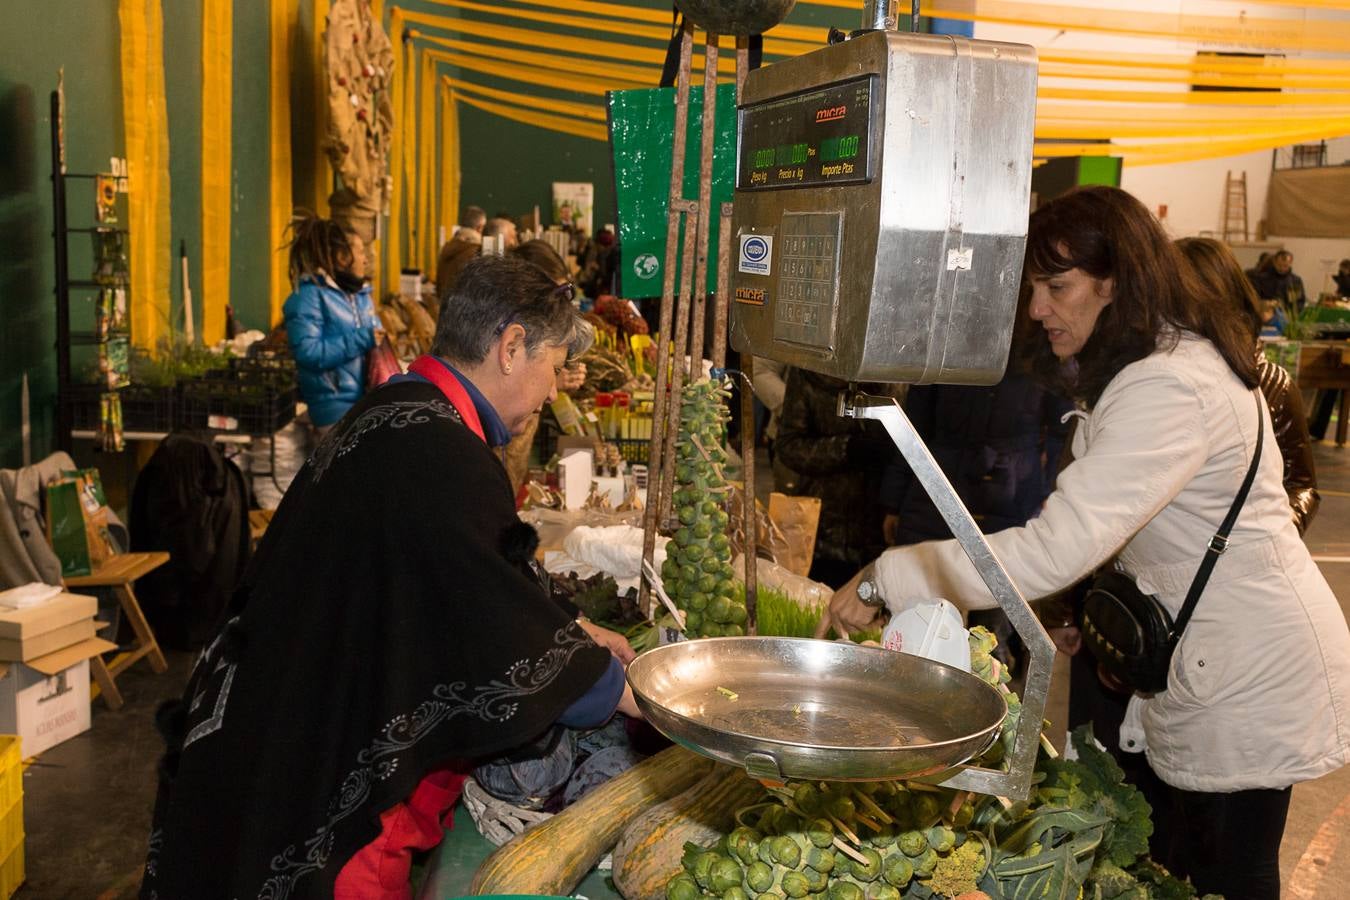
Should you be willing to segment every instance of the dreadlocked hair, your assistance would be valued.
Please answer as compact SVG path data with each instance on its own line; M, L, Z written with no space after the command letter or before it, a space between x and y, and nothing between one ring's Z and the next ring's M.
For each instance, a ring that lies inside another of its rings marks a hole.
M330 275L346 267L339 259L344 255L349 262L353 255L346 231L334 220L321 218L306 210L299 210L288 225L289 241L289 275L293 284L302 276L314 274L321 271Z

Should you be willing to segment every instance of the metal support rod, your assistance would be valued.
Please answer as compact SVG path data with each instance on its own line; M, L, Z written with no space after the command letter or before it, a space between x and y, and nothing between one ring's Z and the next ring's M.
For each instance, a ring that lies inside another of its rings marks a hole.
M678 245L680 214L674 203L682 197L692 49L692 25L686 22L683 26L676 90L671 172L668 205L666 250L663 277L663 290L659 317L653 419L653 433L649 450L647 502L644 511L643 560L650 564L654 557L658 509L664 464L666 407L669 401L666 389L674 302L676 249ZM638 607L645 612L649 609L651 600L646 579L640 579Z
M715 368L724 368L726 363L728 319L729 313L729 268L733 203L721 203L718 238L718 261L716 290L714 301L712 349L712 360Z
M897 17L895 12L896 0L865 0L861 29L865 31L871 30L882 31L895 29L897 24Z
M707 282L710 230L714 217L712 213L712 175L716 130L717 69L719 52L718 34L709 31L706 35L702 119L701 150L699 176L699 211L693 293L692 323L690 344L691 378L696 375L705 350L705 335Z
M881 421L887 431L1028 650L1031 656L1022 697L1022 707L1007 773L973 766L961 767L939 782L946 787L1023 799L1029 794L1056 648L1036 616L1008 574L900 406L893 398L840 394L839 415Z
M912 0L911 11L911 33L919 33L920 29L920 10L921 4L920 0Z
M692 282L699 211L695 201L681 201L686 214L681 265L681 287L675 312L674 356L667 419L667 464L663 471L659 498L660 504L659 519L666 531L679 527L672 514L676 450L681 416L682 392L686 379L693 380L693 372L701 371L701 355L696 362L689 350L689 332Z
M754 356L747 351L741 359L740 366L744 376L740 385L741 419L740 423L743 476L743 517L745 541L743 551L745 562L744 584L745 588L746 630L747 635L757 635L757 548L758 544L755 479L755 444L753 376Z
M741 35L736 38L736 93L738 105L744 93L744 85L749 69L748 46L749 37Z
M71 387L71 355L70 296L67 223L65 187L65 175L62 170L61 121L62 114L60 92L52 91L50 97L51 157L53 193L53 231L54 245L56 317L56 362L58 398L55 420L55 439L57 448L68 453L72 450L72 423L70 407L64 396Z

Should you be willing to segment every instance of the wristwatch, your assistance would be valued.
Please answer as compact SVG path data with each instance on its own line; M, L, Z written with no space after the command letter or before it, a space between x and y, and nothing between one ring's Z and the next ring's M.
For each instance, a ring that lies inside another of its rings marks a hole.
M885 607L885 602L875 578L875 566L870 564L864 570L863 576L856 589L856 593L860 602L869 607L879 609Z

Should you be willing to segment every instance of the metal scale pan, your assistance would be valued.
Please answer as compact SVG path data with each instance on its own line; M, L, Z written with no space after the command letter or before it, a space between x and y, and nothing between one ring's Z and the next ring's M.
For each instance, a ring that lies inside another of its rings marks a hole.
M919 777L952 768L982 754L997 737L1007 707L999 692L978 678L950 666L900 652L842 642L774 637L709 638L663 646L641 654L626 671L640 708L651 723L670 738L696 752L745 768L753 777L776 781L792 779L863 781Z

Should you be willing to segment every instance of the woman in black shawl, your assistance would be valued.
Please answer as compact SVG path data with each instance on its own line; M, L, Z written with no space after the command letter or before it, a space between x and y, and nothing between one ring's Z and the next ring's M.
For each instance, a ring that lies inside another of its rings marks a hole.
M232 617L195 667L183 703L160 714L168 740L141 896L148 898L406 897L408 850L432 844L471 764L528 743L559 723L584 728L604 721L616 710L637 714L620 664L547 596L529 570L533 533L516 518L507 476L495 452L554 394L557 372L590 338L564 291L524 260L488 256L471 262L442 304L433 353L358 403L322 442L287 492L231 606Z

